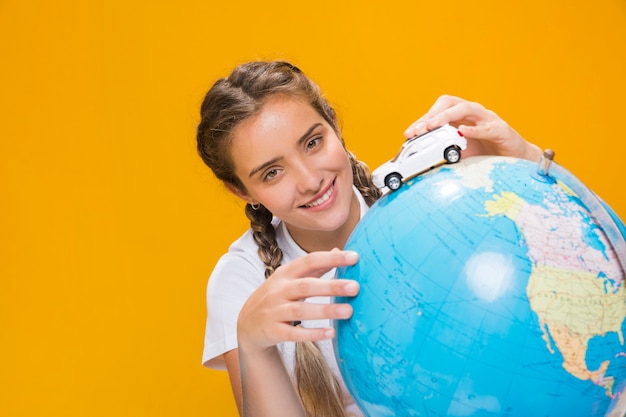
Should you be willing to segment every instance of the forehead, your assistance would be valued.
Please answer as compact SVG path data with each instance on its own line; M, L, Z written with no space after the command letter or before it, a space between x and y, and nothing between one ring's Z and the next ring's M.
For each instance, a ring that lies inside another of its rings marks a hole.
M238 124L233 131L233 138L244 137L256 137L260 139L263 135L272 134L276 135L287 134L298 129L302 122L312 118L321 118L311 105L303 99L296 97L277 95L266 100L259 112Z
M242 179L241 172L272 159L283 156L288 150L296 145L298 140L313 124L320 123L327 124L321 115L315 111L311 105L302 99L282 96L276 96L266 100L259 113L239 123L232 132L232 138L230 150L232 159L237 173Z

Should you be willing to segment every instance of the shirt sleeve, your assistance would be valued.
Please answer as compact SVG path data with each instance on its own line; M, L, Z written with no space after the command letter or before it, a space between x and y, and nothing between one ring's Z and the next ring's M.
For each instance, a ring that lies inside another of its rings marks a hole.
M213 369L226 370L223 354L237 347L237 321L240 310L250 294L264 282L264 268L255 250L253 252L247 249L249 245L238 246L236 242L226 254L220 258L209 279L206 292L207 312L203 357L203 365Z

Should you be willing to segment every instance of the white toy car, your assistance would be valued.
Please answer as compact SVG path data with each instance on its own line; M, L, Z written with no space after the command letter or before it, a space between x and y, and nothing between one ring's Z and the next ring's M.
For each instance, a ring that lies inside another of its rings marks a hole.
M373 171L372 175L373 183L379 188L387 187L390 191L395 191L407 180L442 163L455 163L461 160L461 150L465 150L468 142L459 130L447 124L421 135L406 140L396 156Z

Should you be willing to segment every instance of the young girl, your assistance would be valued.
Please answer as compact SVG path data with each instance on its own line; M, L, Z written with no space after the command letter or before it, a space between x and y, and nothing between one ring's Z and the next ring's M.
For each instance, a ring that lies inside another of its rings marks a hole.
M355 296L359 290L357 282L332 278L335 268L356 263L359 254L341 250L352 230L380 194L371 182L368 169L346 149L333 110L321 95L318 87L297 68L287 62L251 62L238 67L226 78L218 80L208 92L202 104L197 136L198 150L204 161L229 190L247 203L245 211L252 225L219 260L210 278L207 291L208 313L203 361L206 366L227 370L240 414L247 416L363 416L344 385L335 360L330 340L335 335L329 320L350 318L350 305L329 303L332 296ZM441 96L425 115L407 129L404 136L411 137L446 123L456 125L469 141L464 155L497 154L537 160L541 157L540 149L524 140L494 113L477 104L456 97Z

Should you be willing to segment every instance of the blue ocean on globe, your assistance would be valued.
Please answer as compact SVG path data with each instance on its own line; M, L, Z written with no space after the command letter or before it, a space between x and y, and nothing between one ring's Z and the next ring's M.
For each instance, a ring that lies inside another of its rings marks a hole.
M359 280L361 288L359 296L335 300L351 304L354 312L350 319L336 321L335 353L343 376L359 407L370 417L386 416L551 417L622 416L626 407L626 352L624 341L626 310L625 276L619 253L608 237L624 240L625 227L614 212L604 205L611 217L597 216L573 189L580 181L565 171L555 177L537 174L537 163L506 157L471 157L453 165L444 165L412 179L374 204L353 232L345 248L360 253L357 265L338 269L338 277Z

